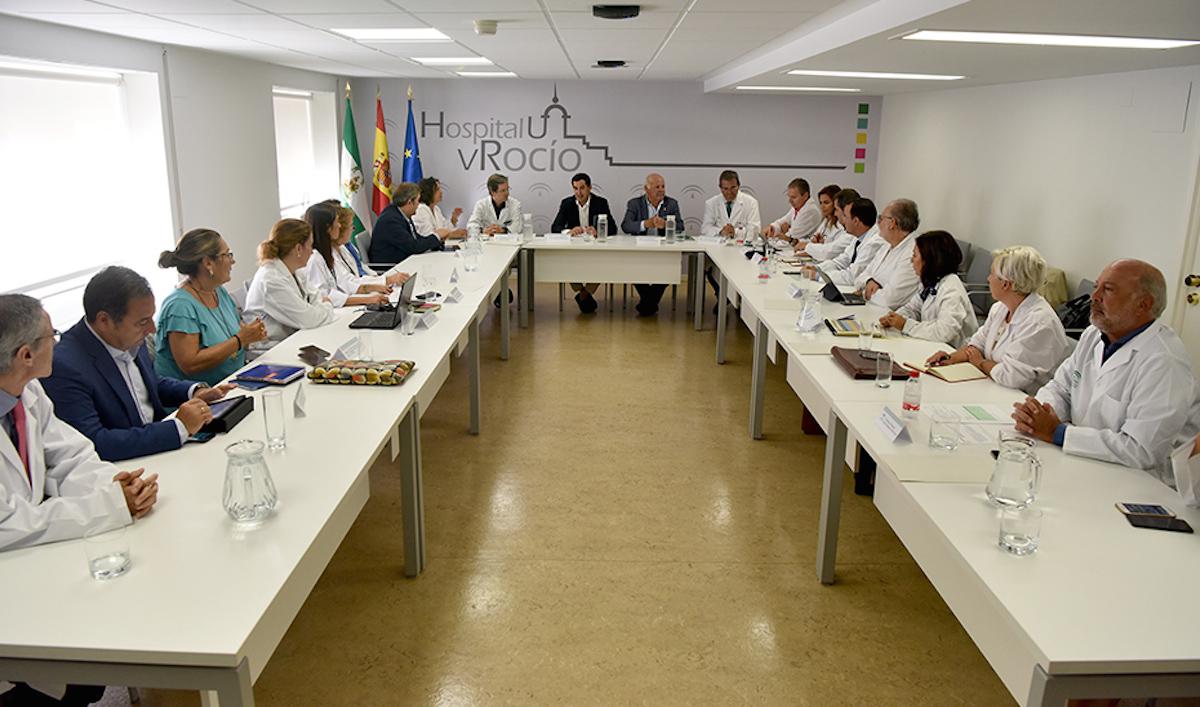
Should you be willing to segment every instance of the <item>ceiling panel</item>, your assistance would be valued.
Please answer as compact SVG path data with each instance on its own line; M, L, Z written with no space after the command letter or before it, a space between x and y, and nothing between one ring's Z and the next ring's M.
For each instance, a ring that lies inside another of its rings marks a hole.
M364 28L379 27L398 28L419 27L426 26L423 22L408 13L399 11L384 13L365 13L361 14L345 13L285 14L281 16L294 22L319 29L345 28Z
M589 12L560 12L556 11L551 14L558 28L565 30L580 29L610 33L652 29L662 32L672 27L678 17L679 12L645 12L635 19L627 20L609 20L596 18Z
M396 10L396 6L384 0L240 0L244 5L279 14L322 13L388 13Z
M31 13L23 16L38 20L121 34L123 30L150 30L159 29L167 31L177 28L178 24L152 16L130 13L100 14L38 13Z
M700 13L711 12L735 12L746 13L769 12L795 12L818 13L823 12L841 3L842 0L699 0L691 11ZM861 6L865 3L855 2L853 6Z
M0 12L17 14L38 13L74 13L78 12L95 13L106 13L121 12L121 10L96 4L87 0L0 0Z
M397 0L396 4L408 11L414 13L431 12L445 12L450 11L462 13L476 13L479 17L488 18L498 13L511 12L541 12L537 0L457 0L450 2L443 0Z
M549 26L542 12L514 12L489 13L486 18L496 20L498 25L497 37L508 37L511 30L518 29L548 29ZM420 20L446 33L453 31L465 31L473 33L473 21L482 16L475 13L420 12L413 15Z
M105 0L104 4L142 13L157 14L169 13L179 14L252 14L260 11L234 0Z
M158 17L190 25L223 32L233 32L240 35L265 30L305 30L302 26L281 17L264 13L253 14L163 14Z
M753 31L757 34L770 29L775 35L792 30L817 15L813 13L785 12L731 13L718 12L704 13L692 12L687 15L680 26L680 31L693 32L697 31L718 32L726 39L730 34L729 27L737 27L739 38L744 37L746 31Z
M666 12L677 15L687 4L688 0L659 0L649 3L640 3L635 0L619 0L607 4L641 4L642 14L653 12ZM595 0L544 0L548 8L554 13L565 11L586 12L590 14L592 6L596 4L605 4ZM730 0L719 0L728 5Z

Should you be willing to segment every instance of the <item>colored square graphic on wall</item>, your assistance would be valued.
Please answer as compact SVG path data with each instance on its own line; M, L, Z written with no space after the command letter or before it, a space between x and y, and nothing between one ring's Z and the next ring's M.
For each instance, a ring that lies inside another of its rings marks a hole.
M859 132L856 136L856 144L861 145L867 144L867 134L864 132Z
M860 160L865 159L866 155L866 148L856 148L855 153L855 158Z
M860 130L866 130L868 127L868 118L859 118L857 121L857 128Z
M861 174L865 172L865 163L861 162L856 162L854 166L854 173Z
M869 114L869 104L860 103L858 106L858 115L865 115Z

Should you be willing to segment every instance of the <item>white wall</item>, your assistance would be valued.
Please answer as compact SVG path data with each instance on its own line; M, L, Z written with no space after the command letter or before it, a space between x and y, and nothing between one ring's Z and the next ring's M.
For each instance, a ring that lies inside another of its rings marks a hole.
M1064 269L1072 286L1082 277L1093 279L1107 262L1120 257L1139 257L1161 267L1174 294L1180 279L1187 227L1200 155L1200 100L1190 96L1192 84L1200 85L1200 66L890 96L885 97L877 184L880 200L905 196L917 200L922 216L922 229L945 228L958 237L991 248L1020 243L1036 246L1052 265Z
M179 195L174 211L175 233L163 234L163 248L169 248L184 231L201 226L217 229L230 244L237 260L234 283L251 277L256 266L255 249L279 216L278 179L275 160L272 86L336 92L337 79L330 76L194 49L147 42L8 16L0 16L0 55L110 68L157 72L164 101L164 127L173 192ZM139 194L130 194L128 208L112 212L111 218L137 218ZM338 135L331 131L328 138L336 151ZM69 217L57 221L69 224Z

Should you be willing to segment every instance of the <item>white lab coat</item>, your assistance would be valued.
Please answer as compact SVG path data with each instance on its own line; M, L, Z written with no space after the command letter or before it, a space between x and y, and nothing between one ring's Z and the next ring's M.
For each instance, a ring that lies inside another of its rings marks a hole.
M906 319L902 333L911 337L946 343L956 349L961 348L978 329L977 319L965 288L959 277L953 273L945 276L935 285L936 293L922 301L919 292L913 294L909 301L895 311Z
M836 284L844 286L854 286L859 275L869 267L881 249L888 247L888 243L879 234L878 226L874 225L859 240L860 244L856 256L854 249L854 243L839 255L831 260L822 263L821 267Z
M510 233L521 233L523 228L523 218L520 202L510 196L497 218L490 195L479 200L474 206L468 222L467 231L481 233L488 225L498 225L506 229Z
M991 373L992 380L1003 386L1020 390L1032 395L1048 382L1060 364L1072 351L1072 342L1066 336L1058 316L1041 295L1034 293L1028 295L1012 314L1011 321L1005 326L1008 309L1002 302L995 302L983 326L969 339L968 344L979 349L985 358L997 362Z
M822 221L819 208L810 197L800 209L791 208L781 217L770 223L779 231L784 225L788 225L787 236L794 239L803 239L808 238L816 232Z
M272 259L260 265L253 278L247 294L243 318L248 321L261 316L267 329L267 339L252 346L256 350L267 350L298 330L315 328L331 323L335 318L333 305L322 300L317 292L304 285L303 277L295 277L279 259Z
M21 399L26 411L26 424L31 481L26 475L17 450L7 434L0 433L0 551L80 537L89 529L109 530L129 525L132 521L120 484L112 480L119 470L112 464L100 460L91 441L54 414L53 403L38 381L31 381L22 392Z
M1085 330L1073 354L1059 366L1052 380L1037 392L1037 399L1052 405L1061 421L1068 423L1062 449L1067 453L1120 464L1149 471L1169 486L1175 487L1170 453L1180 444L1190 444L1200 430L1200 388L1181 340L1167 325L1157 322L1119 348L1105 363L1101 363L1104 344L1099 330L1092 325Z
M324 297L328 297L334 307L343 307L351 294L341 290L334 272L327 264L321 254L314 249L307 266L296 273L306 285L308 289L315 292Z
M420 203L412 219L418 233L422 235L434 234L438 229L453 229L453 226L438 205L431 205Z
M729 214L726 213L724 197L719 194L707 200L705 204L705 211L701 229L702 235L709 236L717 236L726 224L732 224L735 228L739 225L746 227L747 238L760 232L762 227L758 200L743 191L739 191Z
M882 287L870 298L871 303L890 309L894 309L904 304L921 289L919 278L912 266L912 253L915 246L916 234L910 233L899 243L894 246L887 244L877 252L875 257L864 271L856 278L855 286L860 289L864 288L869 280L873 280Z
M805 248L805 253L816 260L821 261L830 260L840 255L853 245L856 238L845 231L843 227L835 221L831 224L827 221L822 220L820 227L815 233L824 239L822 243L809 242Z

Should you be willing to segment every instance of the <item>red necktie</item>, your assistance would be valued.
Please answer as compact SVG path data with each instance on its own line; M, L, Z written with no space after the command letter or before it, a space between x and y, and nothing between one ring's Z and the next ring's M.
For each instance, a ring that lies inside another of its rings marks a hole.
M17 435L17 443L18 453L27 473L27 477L31 480L31 475L29 465L28 444L26 424L26 413L22 401L18 399L16 404L12 411L13 424Z

